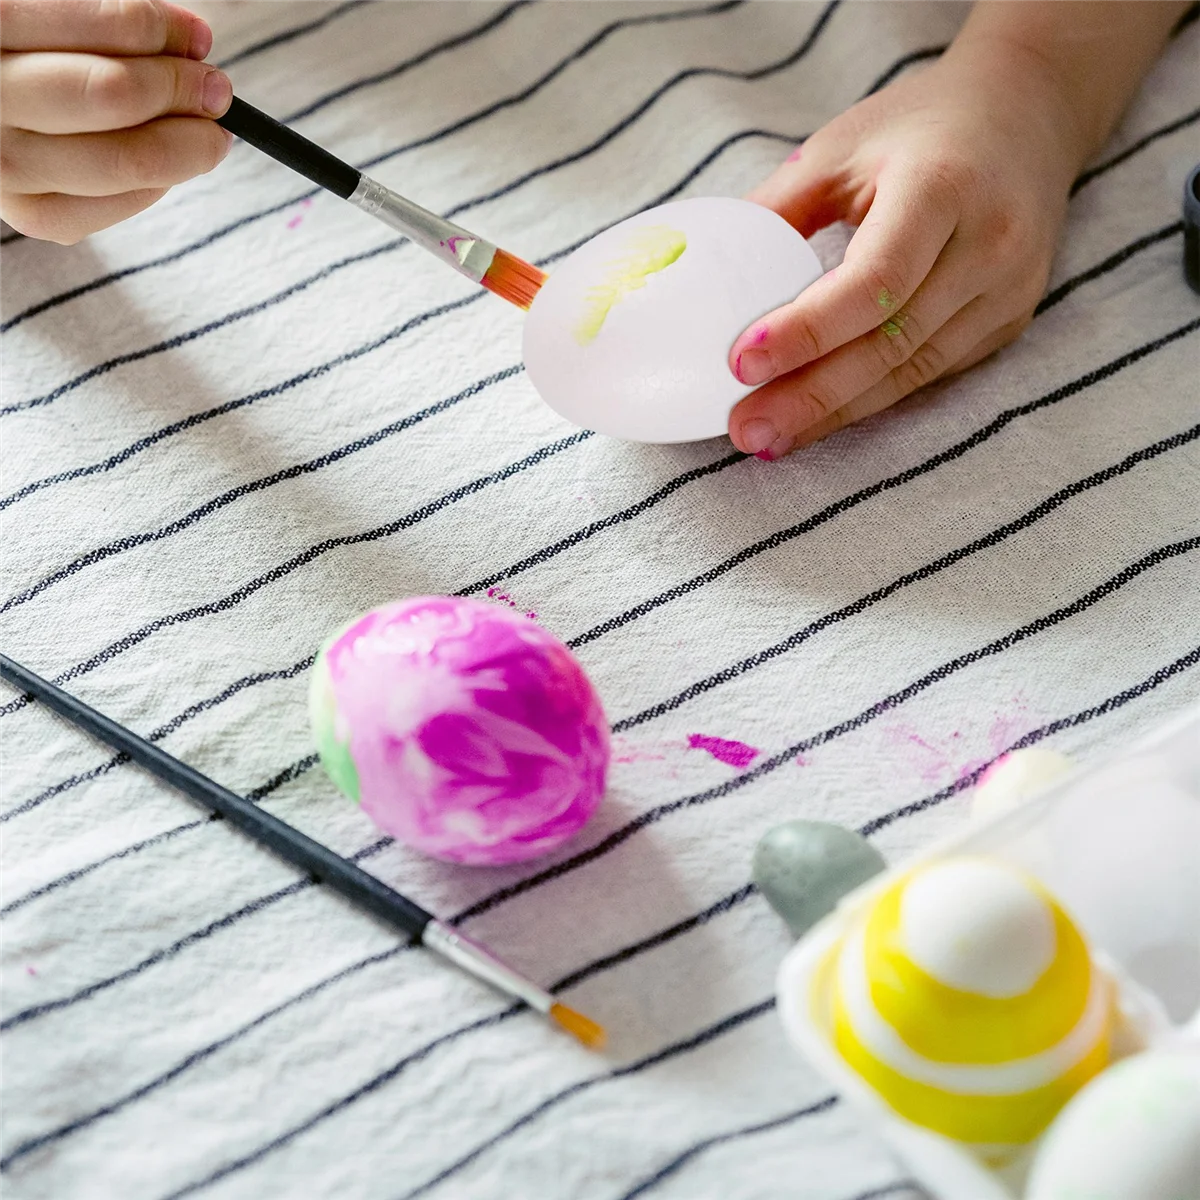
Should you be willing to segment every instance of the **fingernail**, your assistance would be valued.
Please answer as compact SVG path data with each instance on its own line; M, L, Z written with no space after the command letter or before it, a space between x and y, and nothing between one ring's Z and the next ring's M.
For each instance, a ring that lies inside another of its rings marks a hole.
M741 382L748 385L756 385L764 383L773 377L775 373L769 352L758 347L751 347L742 351L737 357L734 371Z
M793 449L794 439L788 435L781 435L767 447L757 452L755 457L768 462L776 461L786 456Z
M779 433L770 421L760 418L756 418L748 421L743 424L740 431L740 443L746 452L752 454L758 454L767 450L779 439Z
M223 115L231 103L233 91L229 78L221 71L215 70L208 73L203 82L203 96L202 101L204 109L210 116L217 117Z
M208 55L212 47L213 37L210 27L202 20L196 19L193 24L188 53L188 57L198 60L202 60Z
M221 162L227 156L234 140L234 136L230 131L218 126L224 135L225 139L225 146L221 156Z

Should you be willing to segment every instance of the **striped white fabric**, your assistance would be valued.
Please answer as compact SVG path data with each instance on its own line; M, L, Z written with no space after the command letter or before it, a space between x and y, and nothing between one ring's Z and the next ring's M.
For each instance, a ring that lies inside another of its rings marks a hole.
M752 845L773 822L801 814L861 827L894 859L960 823L976 769L1007 748L1041 740L1085 760L1172 714L1200 695L1200 306L1180 275L1179 182L1200 153L1200 22L1179 32L1103 154L1077 186L1048 298L1020 343L920 399L776 465L741 458L725 441L670 447L630 446L568 428L540 403L520 369L520 315L241 144L214 174L179 188L145 215L70 249L9 237L3 251L3 648L482 938L612 1030L611 1050L599 1058L389 933L13 693L4 692L3 1188L15 1200L315 1197L732 1200L915 1197L903 1171L785 1045L772 1006L773 973L790 940L748 881ZM647 3L238 5L217 24L218 48L241 94L402 190L544 264L622 216L672 196L741 193L835 111L944 46L964 16L962 4ZM504 870L450 869L387 843L314 767L305 716L306 666L328 631L376 602L417 592L466 593L517 604L574 645L605 698L617 745L609 795L592 826L551 861ZM760 752L741 769L688 745L692 733L744 742ZM815 241L828 264L845 243L836 229Z

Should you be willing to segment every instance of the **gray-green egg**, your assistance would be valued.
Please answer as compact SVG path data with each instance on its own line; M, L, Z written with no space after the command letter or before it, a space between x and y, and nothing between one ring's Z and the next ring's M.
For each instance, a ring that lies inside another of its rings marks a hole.
M771 828L757 844L753 859L753 879L766 899L798 938L834 908L840 898L884 869L886 864L881 854L858 833L830 823L797 819Z

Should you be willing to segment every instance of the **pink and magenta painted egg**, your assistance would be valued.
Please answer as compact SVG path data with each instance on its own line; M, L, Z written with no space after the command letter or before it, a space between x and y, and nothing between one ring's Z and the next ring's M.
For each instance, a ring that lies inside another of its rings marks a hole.
M334 783L361 806L381 829L426 854L457 863L496 865L524 860L552 851L582 828L602 798L610 751L609 730L598 695L579 663L561 642L529 618L507 609L465 598L423 596L391 603L361 616L327 642L316 658L310 689L310 713L319 755Z

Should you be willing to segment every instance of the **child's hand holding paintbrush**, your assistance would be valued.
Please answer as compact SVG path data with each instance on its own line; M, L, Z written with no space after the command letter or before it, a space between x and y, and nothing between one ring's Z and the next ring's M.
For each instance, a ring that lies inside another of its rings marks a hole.
M229 108L233 90L227 75L202 61L212 47L212 32L203 20L180 7L157 0L126 0L119 4L90 0L0 0L0 155L0 211L9 225L30 236L69 244L146 209L175 184L213 169L226 155L233 138L213 121Z

